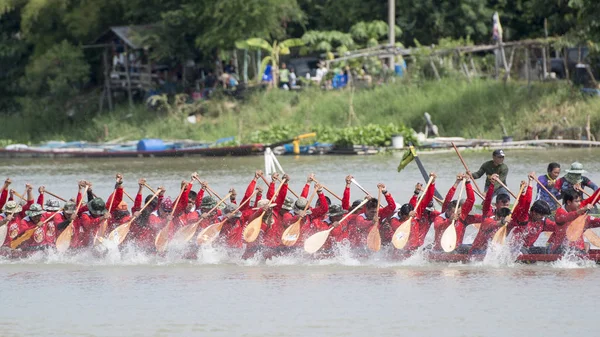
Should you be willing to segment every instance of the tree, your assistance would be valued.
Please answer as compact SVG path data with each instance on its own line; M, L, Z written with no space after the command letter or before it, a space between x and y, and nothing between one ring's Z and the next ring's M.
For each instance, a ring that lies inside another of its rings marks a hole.
M20 84L27 94L27 97L21 98L20 102L23 106L23 111L26 117L39 119L41 121L51 121L58 124L67 117L66 112L69 100L79 93L84 84L89 80L89 66L85 60L81 49L72 45L65 40L51 48L46 52L33 60L27 67L25 75L22 79Z
M263 58L259 74L262 74L269 63L272 63L272 70L274 86L278 87L279 63L280 55L286 55L290 54L290 48L303 46L304 42L300 39L290 39L279 42L275 40L271 43L263 39L257 38L252 38L245 41L241 41L236 44L239 49L244 49L248 47L260 48L268 52L270 54Z

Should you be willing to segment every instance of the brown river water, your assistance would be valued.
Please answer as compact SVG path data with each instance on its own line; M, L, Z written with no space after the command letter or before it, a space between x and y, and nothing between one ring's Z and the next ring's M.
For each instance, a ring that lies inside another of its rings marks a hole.
M405 261L392 261L383 250L366 260L357 260L343 247L335 258L314 261L301 256L276 258L268 261L239 259L240 253L210 247L201 249L196 260L183 260L170 254L165 257L144 256L133 249L111 252L102 259L85 253L77 256L39 255L23 260L0 259L0 285L2 292L0 311L0 336L378 336L571 336L582 333L591 336L597 334L596 313L600 269L593 263L569 257L557 262L528 265L512 263L508 252L499 251L489 254L482 263L430 263L418 254ZM69 198L76 193L76 182L81 179L93 181L95 194L106 197L112 191L114 174L119 171L125 175L125 188L132 195L136 193L138 177L144 176L152 186L165 185L168 195L175 196L180 181L196 171L221 195L233 186L241 197L254 171L265 165L262 157L236 158L196 158L167 159L53 160L5 160L0 163L0 176L12 177L15 190L22 193L25 182L44 186L56 194ZM320 181L341 195L346 174L352 174L368 190L376 192L376 182L384 182L399 204L407 202L416 182L423 180L414 162L399 174L395 169L401 156L394 155L344 157L340 156L281 157L280 162L292 179L290 186L299 193L309 172L314 172ZM572 161L582 161L592 181L600 182L600 150L590 149L557 150L506 150L506 161L510 169L508 184L513 191L530 170L542 174L550 161L558 161L566 170ZM437 188L443 196L463 168L454 152L420 155L426 168L438 174ZM491 156L490 151L463 153L472 171ZM352 187L352 200L362 198L362 191Z

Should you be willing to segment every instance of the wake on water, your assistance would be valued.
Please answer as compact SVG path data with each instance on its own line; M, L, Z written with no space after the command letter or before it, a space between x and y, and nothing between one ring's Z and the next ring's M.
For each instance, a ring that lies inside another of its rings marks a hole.
M127 244L121 247L107 243L106 245L79 252L75 254L65 254L50 250L42 252L37 252L26 258L16 259L0 257L0 264L64 264L102 266L128 266L143 265L168 266L184 264L189 265L213 265L256 266L262 265L275 267L300 265L309 266L332 266L361 267L392 268L416 268L437 266L479 268L512 268L523 265L514 261L521 254L515 244L497 245L490 243L487 253L482 261L472 261L465 263L431 262L427 257L426 251L421 248L409 257L401 259L395 258L394 247L382 247L381 251L364 255L358 255L346 244L337 245L330 256L315 259L299 250L289 254L264 259L260 253L248 259L242 259L244 249L231 249L217 245L205 245L192 252L187 246L170 246L164 255L148 254L131 244ZM596 262L580 258L575 252L567 252L561 260L548 263L537 263L544 265L562 269L587 268L596 268Z

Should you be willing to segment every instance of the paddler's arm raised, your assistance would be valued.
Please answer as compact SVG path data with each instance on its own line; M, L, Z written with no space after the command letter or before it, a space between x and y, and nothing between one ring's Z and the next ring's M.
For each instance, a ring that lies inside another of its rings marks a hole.
M385 219L392 216L395 212L396 206L395 202L392 196L387 190L385 185L381 183L379 185L378 183L378 188L381 188L383 194L386 200L387 204L385 208L380 209L379 214L379 219Z
M352 183L353 176L349 175L345 177L345 188L343 193L342 202L342 209L347 210L351 209L350 208L350 187Z

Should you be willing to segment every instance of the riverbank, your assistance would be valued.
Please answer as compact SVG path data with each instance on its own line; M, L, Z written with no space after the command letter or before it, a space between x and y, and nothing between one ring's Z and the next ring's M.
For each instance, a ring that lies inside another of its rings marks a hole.
M5 118L2 145L15 142L28 143L50 140L83 140L88 141L131 140L144 138L185 139L210 142L221 138L235 136L238 143L268 143L290 138L302 133L316 131L318 137L309 141L330 142L357 142L365 144L381 142L392 133L410 134L409 128L422 132L426 123L422 113L429 112L441 135L471 138L502 139L504 129L514 140L540 138L575 138L586 135L585 128L589 113L592 136L600 127L600 100L583 96L579 90L564 83L534 83L528 87L526 83L479 80L468 83L461 80L445 79L439 82L408 83L403 81L370 89L355 91L324 91L313 89L297 92L277 90L254 93L242 101L210 100L202 108L203 114L195 125L186 121L186 114L149 111L143 104L131 109L121 105L115 111L94 117L76 117L66 122L54 123L38 120L29 120L16 116Z

